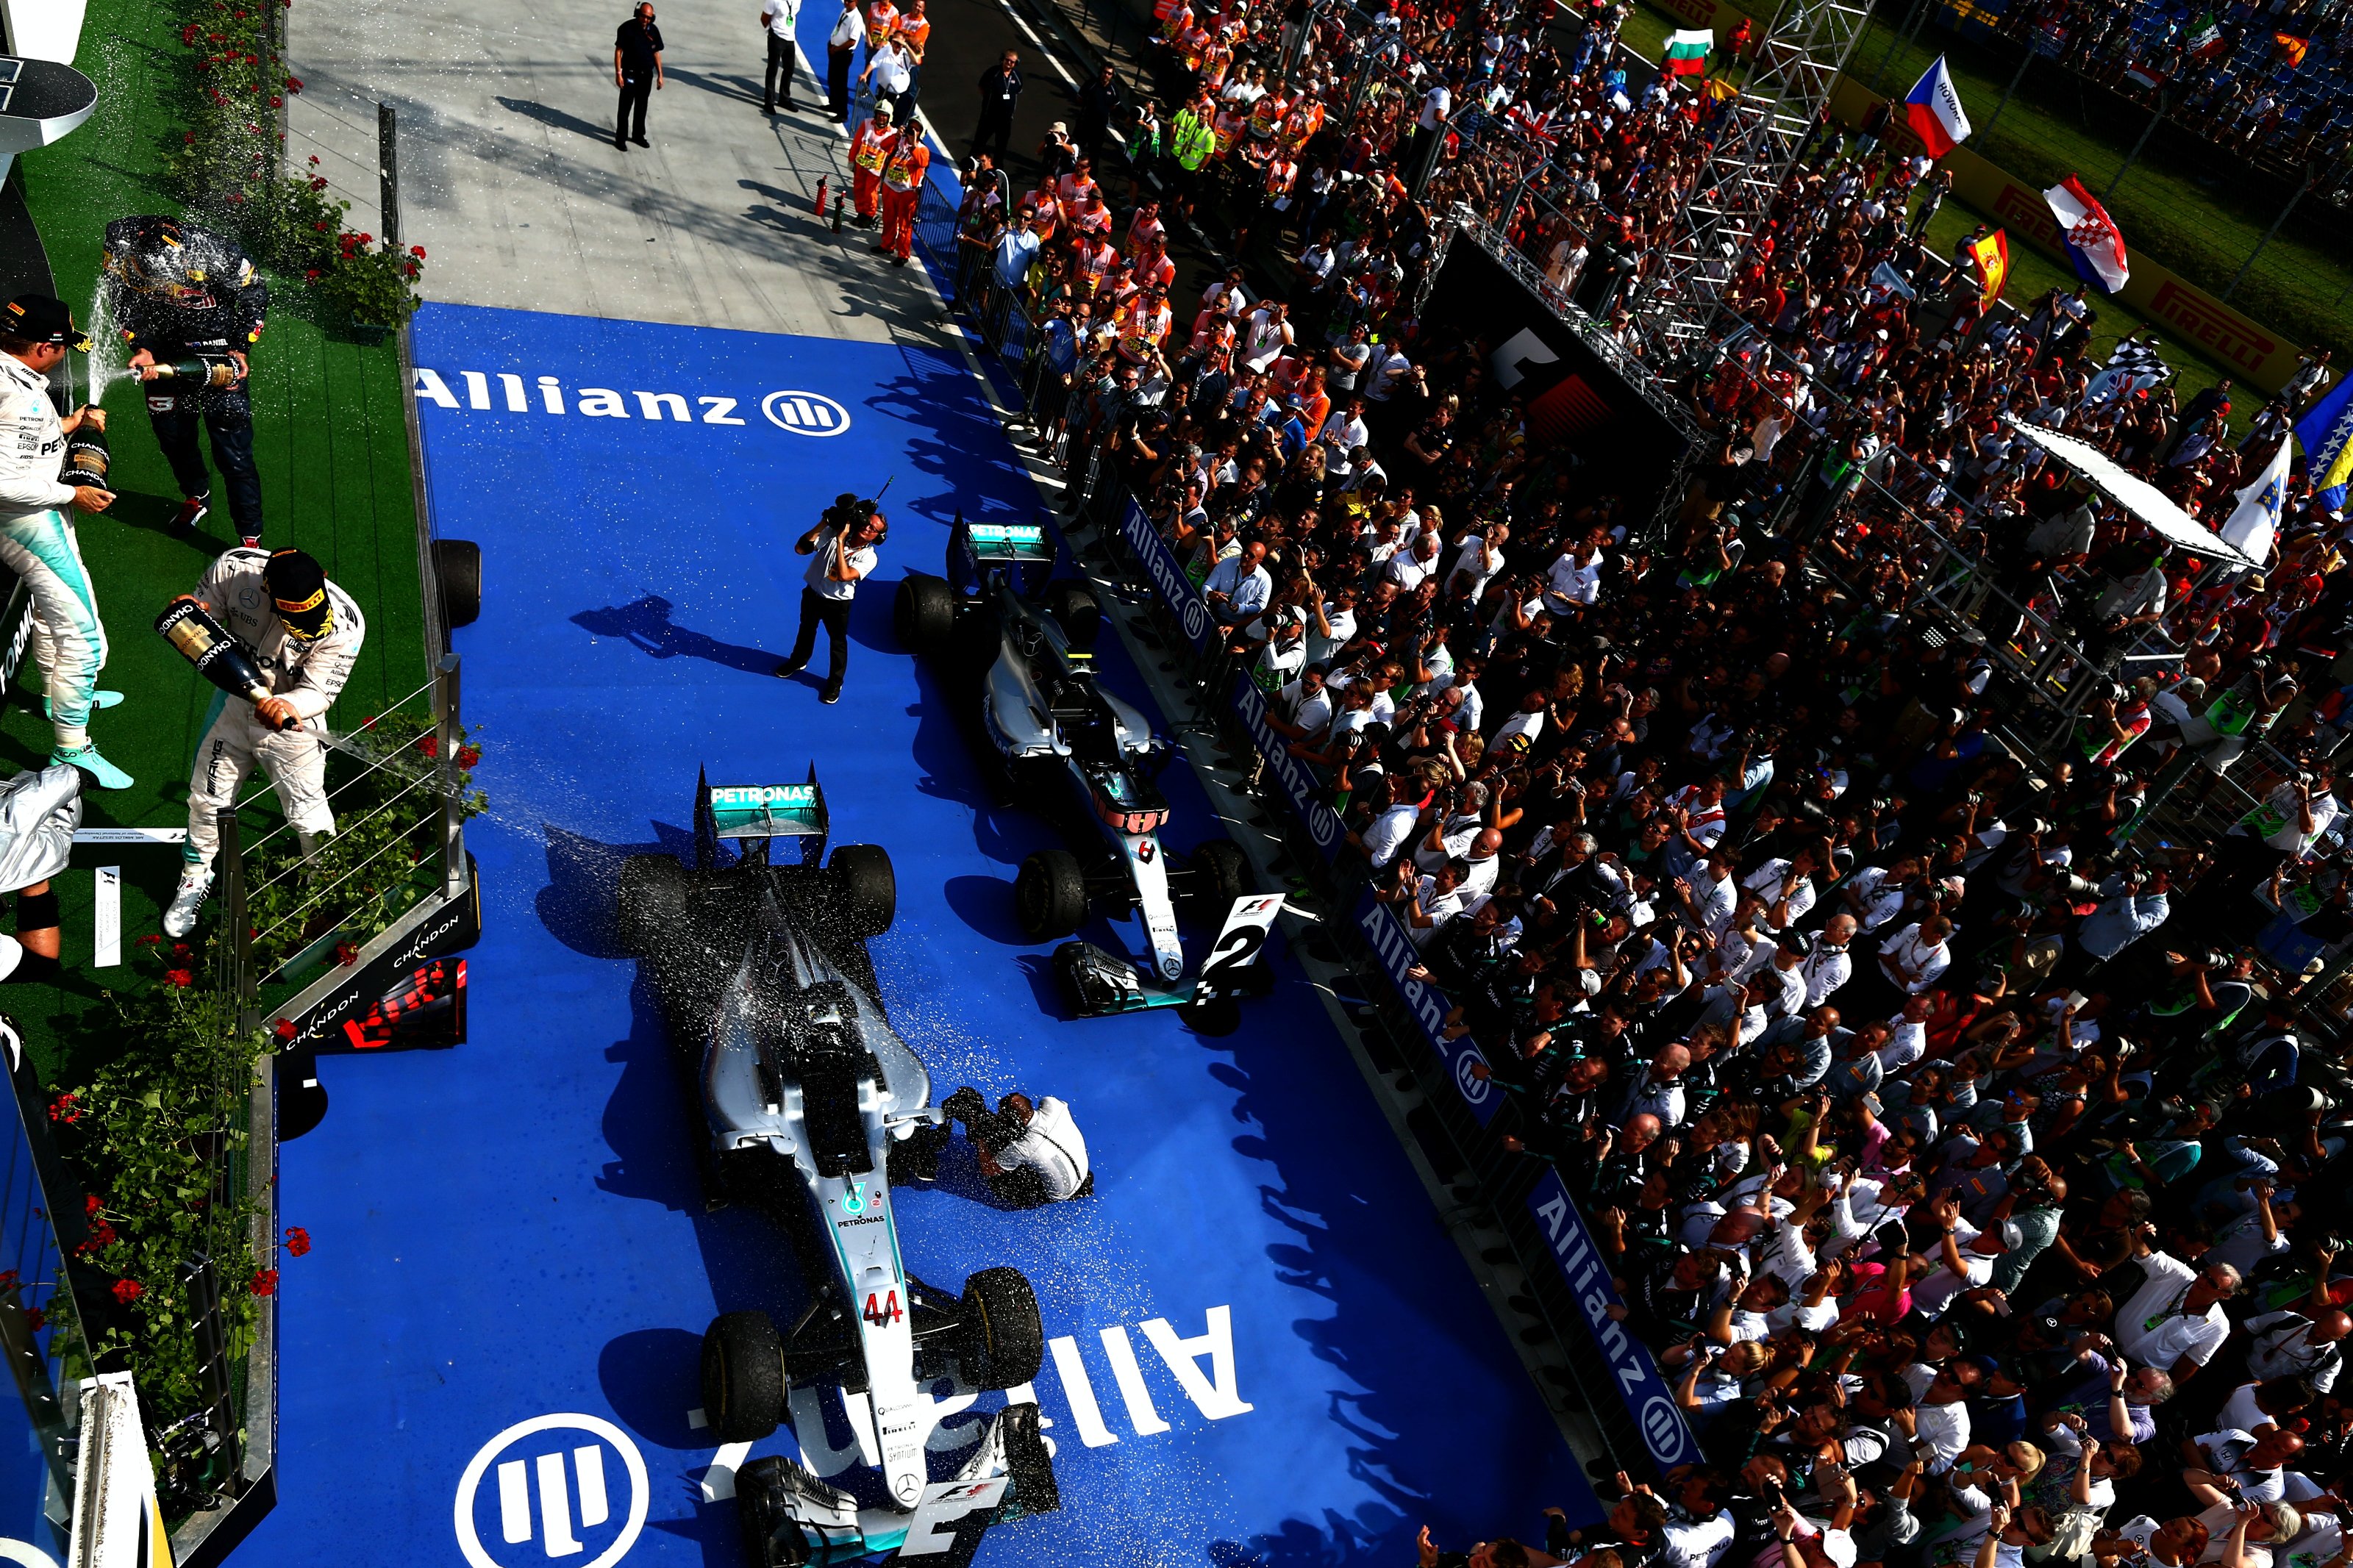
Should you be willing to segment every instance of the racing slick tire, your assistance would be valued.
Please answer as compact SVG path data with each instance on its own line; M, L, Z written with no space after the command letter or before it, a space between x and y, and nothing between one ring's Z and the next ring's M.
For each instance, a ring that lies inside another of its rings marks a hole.
M773 1433L784 1415L786 1388L781 1341L773 1323L764 1311L749 1310L724 1314L713 1320L702 1339L701 1381L705 1416L712 1435L722 1443L758 1441Z
M835 880L838 903L845 933L861 941L881 935L891 928L895 917L895 875L887 850L876 845L852 844L835 847L828 858L828 869Z
M964 1330L963 1363L965 1380L983 1390L1002 1391L1033 1382L1041 1367L1046 1342L1034 1293L1025 1276L1010 1267L983 1269L966 1279L959 1312Z
M1016 878L1014 889L1018 922L1025 934L1032 941L1041 941L1075 934L1087 918L1088 900L1083 873L1077 857L1065 849L1050 848L1035 852L1025 859Z
M1222 921L1237 899L1246 892L1247 864L1239 847L1228 840L1207 841L1193 852L1187 896L1198 916L1207 921Z
M685 929L689 871L673 857L657 854L630 856L622 866L618 899L618 934L624 950L634 956L649 956L657 942Z
M900 644L911 653L937 654L948 648L956 620L954 591L944 579L926 574L910 572L902 581L894 603L894 631Z
M1101 610L1092 589L1084 584L1061 578L1047 584L1044 595L1045 607L1062 630L1071 646L1081 650L1092 649L1097 640L1101 626Z

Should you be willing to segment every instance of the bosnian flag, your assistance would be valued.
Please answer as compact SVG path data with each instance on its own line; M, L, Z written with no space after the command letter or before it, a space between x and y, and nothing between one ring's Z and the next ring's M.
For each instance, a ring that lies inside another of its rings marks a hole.
M1705 71L1706 57L1713 47L1713 29L1676 30L1666 40L1662 64L1663 70L1672 76Z
M2070 174L2060 184L2044 190L2046 201L2057 219L2067 249L2079 277L2114 296L2125 286L2129 277L2126 250L2119 232L2100 203L2085 190L2076 176Z
M1971 128L1942 55L1937 58L1908 92L1905 101L1907 122L1932 159L1940 159L1970 135Z

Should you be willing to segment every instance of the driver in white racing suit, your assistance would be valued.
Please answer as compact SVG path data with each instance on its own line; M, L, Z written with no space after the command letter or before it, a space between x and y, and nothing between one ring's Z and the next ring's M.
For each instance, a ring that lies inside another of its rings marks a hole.
M77 331L66 305L46 295L23 295L0 307L0 562L27 584L35 604L32 650L43 674L56 742L49 763L73 765L106 789L128 789L133 779L98 753L86 731L92 706L111 706L120 696L96 692L97 676L106 658L106 639L69 511L100 512L114 501L111 492L91 486L69 487L59 480L67 435L81 424L82 411L60 420L49 394L47 375L73 348L87 351L90 341Z
M324 786L327 735L322 718L344 686L365 638L364 620L348 593L328 580L317 561L298 549L238 548L218 557L193 595L252 652L273 694L254 705L218 693L192 771L185 870L163 921L165 932L175 939L188 934L214 881L212 863L218 847L217 812L231 805L257 760L261 763L307 858L335 826ZM289 716L302 722L290 729L277 728Z

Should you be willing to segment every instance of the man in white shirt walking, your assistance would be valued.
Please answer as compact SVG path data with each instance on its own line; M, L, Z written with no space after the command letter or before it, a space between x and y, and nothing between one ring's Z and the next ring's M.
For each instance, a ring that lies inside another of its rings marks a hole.
M828 38L828 112L837 123L848 124L850 103L850 75L857 46L866 34L865 19L856 0L842 0L841 11Z

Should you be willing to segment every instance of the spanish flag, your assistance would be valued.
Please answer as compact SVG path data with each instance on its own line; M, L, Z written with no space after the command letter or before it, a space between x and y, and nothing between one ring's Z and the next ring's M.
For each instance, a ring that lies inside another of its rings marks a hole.
M2010 261L2005 231L1998 229L1969 246L1970 256L1979 272L1981 288L1980 309L1988 308L2000 297L2007 281Z
M2274 42L2280 54L2292 68L2301 67L2309 46L2309 39L2296 37L2284 32L2274 33Z

